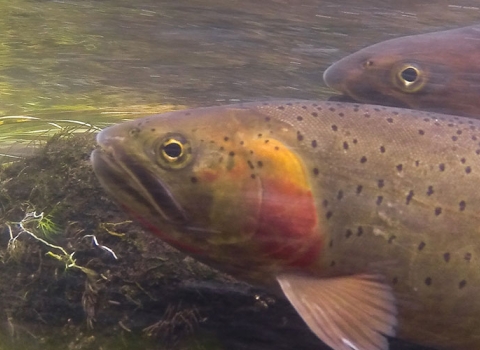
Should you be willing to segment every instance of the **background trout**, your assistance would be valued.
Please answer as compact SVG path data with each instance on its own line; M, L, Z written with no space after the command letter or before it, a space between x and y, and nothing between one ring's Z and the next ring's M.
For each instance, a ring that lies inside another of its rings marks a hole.
M98 134L99 149L92 154L94 170L105 189L125 208L166 242L202 261L247 281L273 289L279 287L315 334L335 350L364 349L388 349L387 334L441 349L480 349L480 341L480 121L459 117L377 106L307 101L280 101L195 109L156 115L109 127Z
M324 81L328 86L345 94L357 101L415 108L480 118L480 29L479 25L457 29L403 37L382 42L363 49L336 62L324 72Z

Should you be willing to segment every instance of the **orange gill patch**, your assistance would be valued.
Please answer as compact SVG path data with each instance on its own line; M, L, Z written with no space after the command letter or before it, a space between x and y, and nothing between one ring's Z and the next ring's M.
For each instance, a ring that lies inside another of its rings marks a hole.
M259 222L255 238L260 245L262 252L268 257L273 258L283 265L294 267L308 267L316 261L323 245L323 240L319 227L317 210L308 177L303 163L299 157L277 140L270 139L268 144L261 140L250 146L255 150L255 157L262 162L262 167L259 173L262 191L261 204L259 215Z

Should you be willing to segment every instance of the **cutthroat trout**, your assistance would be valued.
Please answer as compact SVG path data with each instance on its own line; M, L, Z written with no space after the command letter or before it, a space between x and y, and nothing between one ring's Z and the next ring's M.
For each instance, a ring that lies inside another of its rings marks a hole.
M398 38L382 42L365 48L344 58L330 66L324 73L324 81L328 86L345 94L357 101L449 113L480 118L480 25L456 29Z
M439 349L480 350L480 121L460 117L379 106L297 100L276 102L252 103L177 111L131 121L104 129L97 137L99 148L92 153L93 167L101 183L113 198L163 240L197 259L251 283L282 291L310 328L319 338L335 350L387 350L387 336L394 336Z

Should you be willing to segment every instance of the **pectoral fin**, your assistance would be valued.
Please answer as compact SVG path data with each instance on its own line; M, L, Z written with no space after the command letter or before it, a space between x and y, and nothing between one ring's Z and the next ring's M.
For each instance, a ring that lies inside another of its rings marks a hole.
M380 276L366 274L331 278L320 278L302 275L288 274L281 274L277 279L285 295L312 331L325 343L335 350L387 350L389 347L386 335L391 336L395 335L396 317L395 299L391 289Z

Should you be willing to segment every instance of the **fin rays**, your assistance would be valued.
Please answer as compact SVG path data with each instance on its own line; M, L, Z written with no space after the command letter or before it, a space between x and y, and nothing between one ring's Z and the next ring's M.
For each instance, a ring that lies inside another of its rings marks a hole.
M380 276L372 275L358 275L323 279L307 276L288 274L284 274L277 277L278 282L286 296L313 332L327 344L335 350L388 350L388 342L386 335L394 335L394 328L396 324L396 313L395 300L390 287L386 284Z

